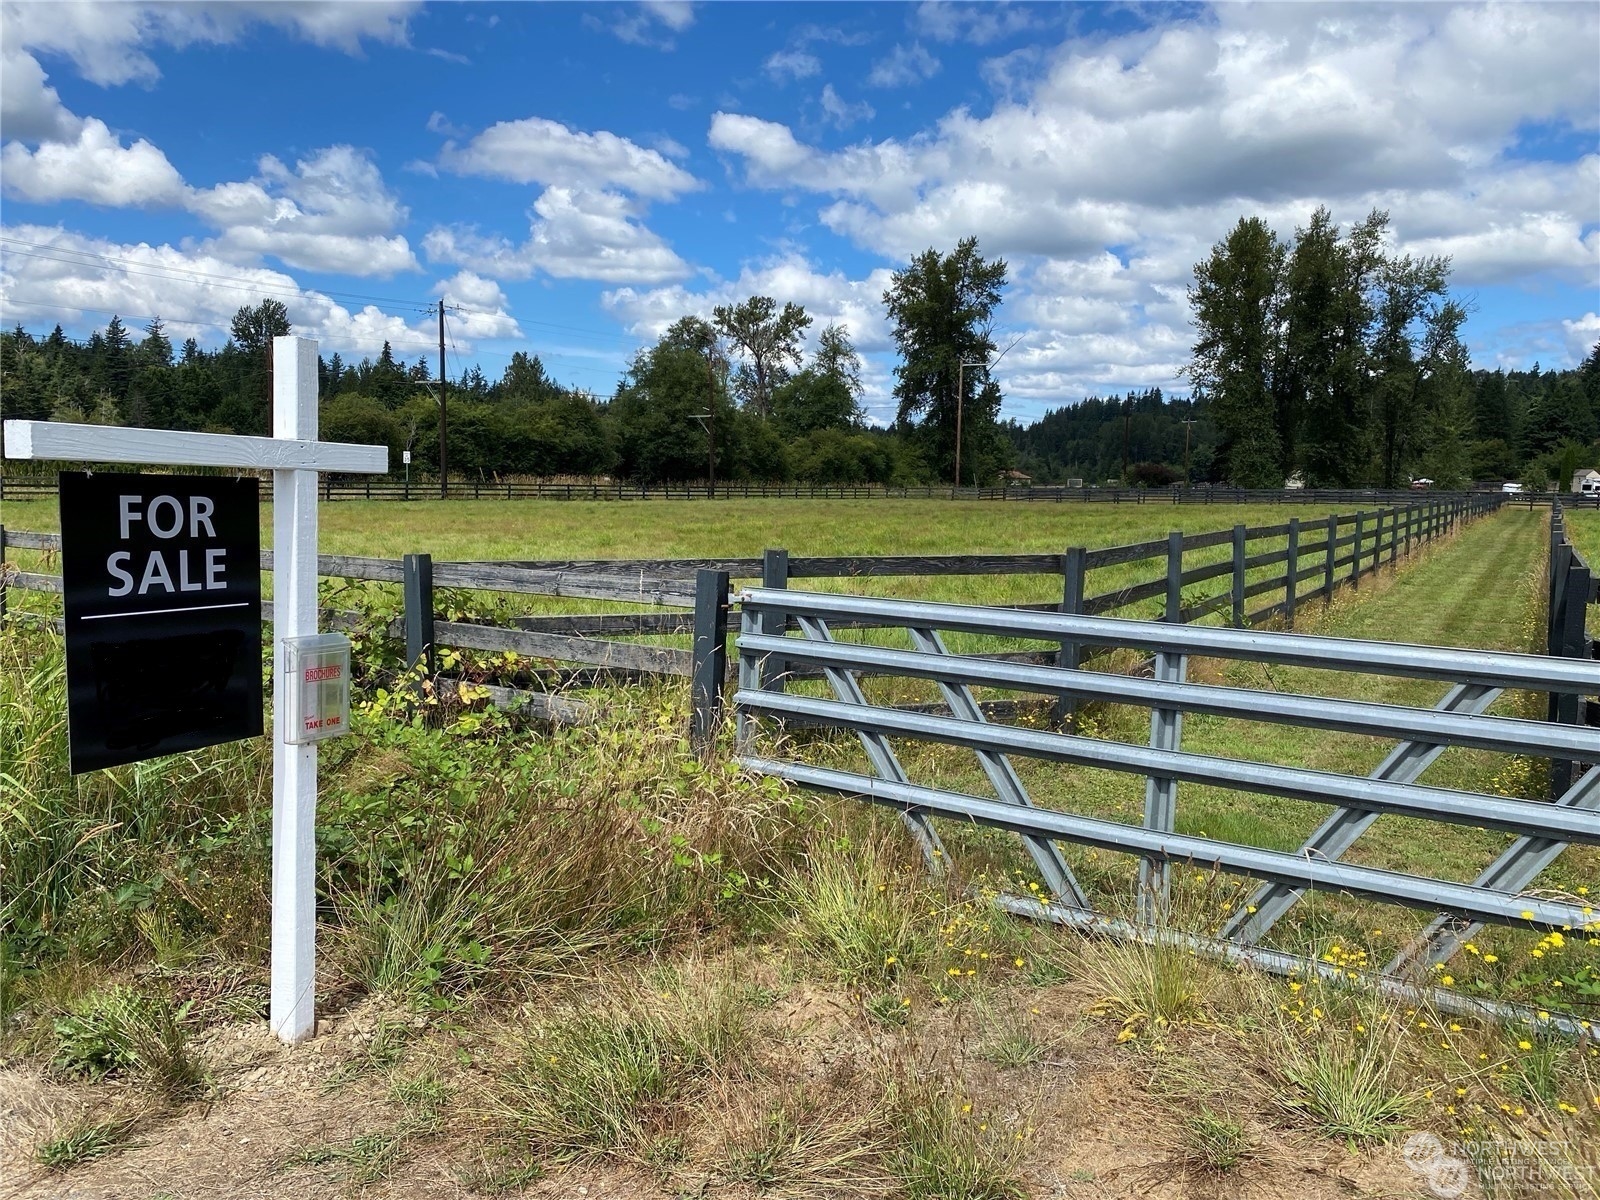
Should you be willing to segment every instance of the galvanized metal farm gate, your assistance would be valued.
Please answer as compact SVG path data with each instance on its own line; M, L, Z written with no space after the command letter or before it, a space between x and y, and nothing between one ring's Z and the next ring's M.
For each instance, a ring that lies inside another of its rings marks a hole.
M1600 738L1583 727L1487 715L1490 705L1508 688L1578 697L1600 693L1600 663L1575 659L761 588L742 591L737 711L742 763L757 772L899 809L934 867L948 862L935 817L1006 830L1020 836L1050 899L1005 894L998 903L1012 912L1131 938L1180 941L1280 972L1334 973L1326 963L1263 946L1264 939L1309 891L1338 892L1435 912L1434 921L1372 980L1381 988L1407 993L1486 923L1562 931L1591 925L1596 917L1581 899L1532 890L1539 875L1569 843L1600 843ZM1367 777L1192 753L1181 748L1185 712L1362 734L1398 742ZM1515 839L1469 883L1349 863L1346 852L1386 813L1509 832ZM1174 831L1181 783L1201 784L1336 807L1293 854ZM1450 685L1433 709L1197 683L1186 679L1191 655L1432 680ZM1147 780L1142 825L1037 807L1012 763L1014 755L1143 775ZM1149 745L1137 745L997 722L987 716L975 688L1147 707L1151 713ZM1552 803L1422 785L1419 778L1452 745L1573 763L1574 779ZM1260 885L1214 938L1175 933L1165 926L1174 863L1254 878ZM1076 662L1079 647L1130 647L1154 657L1152 678L951 653L943 637L952 632L1062 647L1058 662ZM1063 842L1140 856L1136 919L1098 912L1057 844ZM936 742L973 751L995 795L986 798L915 782L892 747L895 739ZM854 731L863 746L871 774L779 756L795 740L765 737L762 718ZM944 703L937 710L896 708L870 701L860 681L868 675L935 681ZM838 641L832 630L843 627L904 629L908 648ZM787 692L784 673L795 668L821 669L832 697ZM1505 1014L1504 1006L1451 992L1434 996L1443 1010Z

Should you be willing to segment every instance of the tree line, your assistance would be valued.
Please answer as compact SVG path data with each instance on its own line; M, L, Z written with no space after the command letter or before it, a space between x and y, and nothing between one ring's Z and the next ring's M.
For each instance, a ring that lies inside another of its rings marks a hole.
M1600 345L1573 371L1473 371L1461 335L1468 308L1449 292L1449 258L1397 254L1385 248L1388 214L1377 209L1345 231L1320 207L1286 242L1260 217L1244 217L1195 269L1189 296L1197 335L1187 374L1204 399L1218 436L1213 471L1241 487L1276 487L1297 476L1311 486L1405 486L1419 475L1454 488L1475 479L1563 480L1600 459Z
M1394 255L1383 248L1388 216L1377 211L1345 232L1320 208L1285 242L1260 218L1244 217L1196 268L1190 296L1197 336L1190 365L1191 396L1169 398L1158 388L1067 404L1029 424L1002 420L995 322L1009 276L1006 262L985 257L971 237L946 254L930 248L894 274L883 300L900 358L894 372L895 421L880 429L863 420L861 359L842 325L827 325L804 350L814 320L800 305L760 295L714 309L710 320L685 315L632 357L610 397L599 397L553 380L536 354L518 351L495 381L474 365L446 386L449 467L466 477L617 477L649 483L707 479L915 485L952 482L991 485L1004 478L1161 486L1185 481L1275 488L1296 477L1311 486L1404 486L1420 474L1452 488L1476 479L1560 480L1600 458L1600 345L1578 369L1474 372L1460 339L1466 307L1448 293L1449 260ZM0 399L8 417L263 434L270 428L271 340L292 330L284 304L268 300L238 309L223 346L204 350L191 338L175 348L158 318L136 335L117 316L83 343L18 327L0 334ZM320 423L325 439L389 445L392 470L438 471L439 386L425 357L408 364L385 342L379 356L347 364L338 352L319 360Z
M649 483L703 479L911 484L950 480L958 457L955 429L960 422L964 481L990 483L1011 460L1011 445L997 424L1001 398L987 366L995 348L988 329L1006 281L1006 263L984 258L971 238L946 255L930 249L897 274L884 297L903 353L896 384L898 419L888 430L867 425L862 410L862 361L843 325L820 328L808 355L804 347L814 319L799 305L760 295L714 309L711 320L686 315L633 356L611 396L602 398L556 382L535 353L517 352L496 381L474 366L445 385L447 457L451 473L470 476L615 476ZM116 317L81 344L68 340L59 326L41 338L21 326L0 335L4 408L12 417L264 435L269 426L272 339L292 331L284 305L268 300L238 309L222 347L203 350L192 338L175 348L158 318L136 336ZM338 353L319 359L320 430L325 439L389 445L392 469L438 470L441 389L424 357L408 365L386 342L377 358L347 365Z

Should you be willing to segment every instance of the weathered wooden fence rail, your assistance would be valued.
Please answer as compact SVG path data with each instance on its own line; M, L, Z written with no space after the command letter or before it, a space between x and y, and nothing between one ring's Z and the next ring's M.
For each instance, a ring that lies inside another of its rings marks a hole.
M1291 624L1298 605L1349 583L1472 518L1494 510L1504 499L1498 494L1410 497L1400 506L1265 526L1232 528L1109 548L1070 548L1057 554L792 557L785 549L770 549L761 556L708 559L439 561L420 553L397 560L321 554L317 569L325 577L400 585L404 612L382 632L405 643L405 661L436 675L439 648L514 654L518 659L578 668L534 671L545 684L706 676L696 649L624 639L694 637L694 645L711 654L715 622L726 622L731 588L725 583L720 601L702 595L708 579L760 581L765 588L786 588L792 580L871 580L897 577L1030 576L1059 580L1059 600L1017 604L1016 609L1087 615L1127 612L1154 599L1164 599L1166 619L1188 623L1216 614L1237 627L1283 615ZM441 618L439 589L625 604L635 611L520 615L493 622ZM59 593L61 577L5 563L6 550L52 553L60 549L59 535L0 530L0 614L6 589ZM576 701L554 709L545 692L500 687L500 700L522 698L539 714L571 717ZM1068 643L1054 659L1062 666L1078 665L1080 649ZM1124 579L1126 569L1146 562L1159 568L1148 578ZM356 614L329 612L326 623L335 628L357 624ZM1217 562L1194 562L1192 556L1229 546L1229 556ZM1092 590L1098 576L1116 570L1115 586ZM995 654L996 660L1038 660L1031 654ZM262 553L261 570L273 570L272 554ZM1250 602L1262 596L1272 601L1252 609Z

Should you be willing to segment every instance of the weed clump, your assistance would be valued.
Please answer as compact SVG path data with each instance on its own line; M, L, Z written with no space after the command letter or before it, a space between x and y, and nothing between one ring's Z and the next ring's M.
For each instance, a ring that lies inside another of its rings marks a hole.
M1162 1030L1201 1015L1209 969L1192 951L1171 942L1126 942L1095 942L1075 957L1070 968L1076 976L1094 989L1100 999L1099 1007L1120 1019L1124 1025L1117 1040L1129 1042L1147 1029Z
M1336 1036L1309 1044L1289 1040L1278 1070L1285 1087L1279 1102L1291 1113L1308 1121L1324 1135L1359 1143L1383 1140L1415 1109L1417 1098L1402 1079L1402 1070L1393 1046L1380 1036L1369 1037L1356 1044Z
M167 1099L186 1099L198 1091L204 1079L202 1067L192 1053L186 1020L190 1006L175 1007L169 996L145 994L121 985L83 997L54 1022L54 1068L94 1079L116 1072L138 1073Z
M608 1154L647 1163L660 1158L659 1147L672 1131L680 1105L694 1085L741 1050L747 1035L745 999L729 984L698 981L655 997L576 1002L540 1021L522 1037L521 1063L502 1081L496 1107L538 1157L558 1161Z
M126 1116L107 1120L83 1120L71 1126L56 1136L40 1143L35 1152L35 1158L43 1166L52 1170L61 1171L103 1156L126 1143L135 1126L135 1118Z
M1014 1200L1026 1194L1019 1173L1029 1130L1011 1127L992 1115L980 1111L945 1085L900 1074L890 1082L887 1099L894 1140L888 1163L910 1200L942 1200L957 1196L968 1200Z
M807 855L804 866L782 874L778 902L789 913L786 930L797 950L820 960L841 980L857 987L880 989L927 966L935 956L934 922L939 906L937 896L918 874L893 868L887 846L876 840L856 845L841 837L833 845L819 848Z

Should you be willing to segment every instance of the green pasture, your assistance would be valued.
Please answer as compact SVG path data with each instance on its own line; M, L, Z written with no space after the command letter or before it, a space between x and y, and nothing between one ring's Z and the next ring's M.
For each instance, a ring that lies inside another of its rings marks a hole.
M411 552L427 552L439 560L535 560L756 557L767 547L785 547L792 556L1056 553L1077 545L1090 549L1158 540L1174 529L1193 535L1239 524L1258 528L1300 517L1308 545L1324 535L1314 524L1345 508L1308 505L1172 505L1155 493L1146 504L1071 504L879 500L873 501L747 500L670 502L441 501L425 502L333 502L320 506L320 552L394 559ZM791 586L978 604L1058 602L1062 595L1059 575L795 580ZM619 606L526 597L487 598L481 593L461 600L505 615L582 611L620 611ZM1162 576L1166 566L1160 559L1091 570L1085 589L1090 596ZM0 518L8 528L52 532L60 526L55 501L10 501ZM1185 568L1225 561L1232 550L1225 544L1185 555ZM1226 576L1185 592L1185 604L1219 594L1230 586ZM54 571L49 560L14 551L8 556L25 568ZM1164 603L1157 598L1118 615L1158 616ZM1284 547L1286 538L1250 543L1251 555ZM1284 573L1281 564L1252 572L1246 581ZM263 545L270 540L270 506L263 506ZM1252 599L1250 609L1274 603L1281 595ZM18 598L21 607L39 607L38 598Z
M514 500L399 502L336 501L319 506L320 550L324 553L396 558L406 553L431 553L436 559L467 560L738 557L757 556L767 547L785 547L793 555L902 555L1060 552L1070 546L1103 547L1151 540L1175 529L1195 533L1243 524L1254 526L1280 523L1297 514L1305 523L1347 508L1309 505L1173 505L1155 492L1146 504L1072 504L921 500L766 500L609 502ZM7 500L0 517L7 528L54 532L60 525L55 500ZM271 507L263 504L262 538L271 538Z

